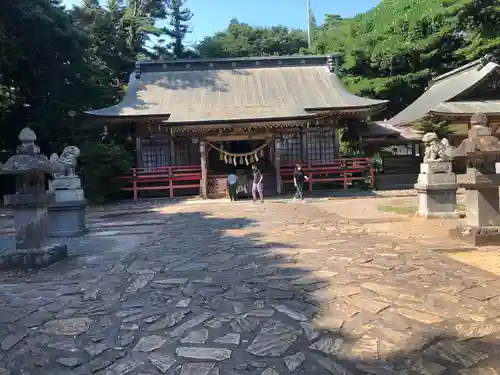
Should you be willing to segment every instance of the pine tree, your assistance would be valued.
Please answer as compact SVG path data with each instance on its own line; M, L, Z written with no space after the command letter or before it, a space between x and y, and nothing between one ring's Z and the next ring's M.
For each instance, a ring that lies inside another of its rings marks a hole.
M149 56L150 52L147 45L152 43L152 37L160 37L164 32L163 28L156 26L157 21L165 18L165 10L163 4L158 0L127 0L124 14L122 18L122 24L128 33L127 42L137 59L142 55Z
M184 7L186 0L165 0L165 7L167 11L167 16L170 18L169 23L170 27L167 27L166 34L173 39L172 43L170 45L173 55L177 58L184 58L192 55L187 51L185 49L184 40L187 34L190 33L189 22L193 16L192 12L188 8Z
M413 124L413 127L424 134L429 133L435 133L440 139L448 136L454 132L450 129L449 124L445 121L438 122L432 119L428 120L427 119L419 120Z

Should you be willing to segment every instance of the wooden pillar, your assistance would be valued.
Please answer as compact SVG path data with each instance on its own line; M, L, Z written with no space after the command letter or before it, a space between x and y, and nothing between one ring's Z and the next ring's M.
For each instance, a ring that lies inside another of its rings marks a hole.
M332 127L333 131L333 135L334 149L334 159L336 159L340 158L340 149L339 132L339 128L338 128L335 126ZM360 143L361 141L361 136L360 138Z
M200 190L200 194L201 198L206 199L207 199L207 186L208 182L207 167L208 167L207 162L207 154L206 143L204 140L200 140L199 146L200 148L200 163L201 169Z
M136 135L136 153L137 167L140 168L144 168L143 157L142 142L142 138Z
M170 130L169 141L169 164L170 166L174 166L175 164L175 143L174 139L171 128Z
M302 162L308 164L309 160L308 159L308 141L307 139L308 133L304 131L302 131L301 134L301 140L302 158Z
M282 144L281 143L281 139L277 138L276 138L274 142L274 162L276 173L276 185L277 193L278 195L282 194L282 188L280 168L281 148Z

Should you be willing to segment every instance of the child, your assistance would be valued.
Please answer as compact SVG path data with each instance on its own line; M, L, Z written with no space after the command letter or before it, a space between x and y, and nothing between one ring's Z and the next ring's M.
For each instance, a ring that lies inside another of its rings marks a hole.
M296 192L294 198L295 199L303 199L303 191L304 181L308 181L308 177L307 177L302 169L300 164L297 164L295 170L293 174L294 182L294 184L296 188Z

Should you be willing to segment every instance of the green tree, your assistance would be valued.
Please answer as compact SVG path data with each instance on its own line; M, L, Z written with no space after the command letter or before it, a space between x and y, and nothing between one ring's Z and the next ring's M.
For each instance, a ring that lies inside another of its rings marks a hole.
M249 25L233 19L226 30L217 33L213 36L206 38L195 46L195 51L202 57L208 58L221 57L240 57L280 55L280 56L297 54L302 50L307 49L308 45L306 31L291 29L283 26L265 27L253 27Z
M166 19L167 11L163 0L127 0L124 13L122 19L122 24L127 33L127 42L129 47L134 53L134 58L137 59L143 56L149 57L154 56L154 46L153 37L158 38L166 33L166 29L156 25L158 21Z
M172 49L172 54L177 58L182 58L189 57L192 55L185 47L184 42L186 35L190 32L189 23L192 19L193 15L189 9L185 7L186 0L166 0L165 4L167 11L167 15L169 19L169 27L166 28L166 35L173 39L170 45Z
M109 0L107 6L100 6L98 1L92 0L88 0L92 2L75 7L70 12L74 25L84 31L89 39L89 54L93 58L93 62L99 66L99 69L117 83L128 81L128 77L133 68L137 52L128 44L127 35L127 31L123 26L122 20L126 9L119 0Z
M500 56L500 3L496 0L465 0L457 1L445 0L445 4L450 12L456 20L456 29L462 38L463 47L456 52L462 55L468 60L480 58L486 54L491 54L495 56Z
M350 19L344 19L334 15L328 16L323 24L318 28L313 52L320 54L339 53L342 57L341 66L339 70L346 85L357 94L391 100L383 115L387 117L403 109L422 94L429 80L434 76L455 68L483 55L487 52L498 55L499 47L499 5L497 0L403 0L397 1L383 0L374 9Z
M70 111L80 112L87 109L106 106L115 102L119 96L119 92L114 86L109 75L102 71L102 65L98 64L90 48L91 42L86 33L74 25L72 19L57 0L15 0L0 3L0 94L0 125L2 129L1 148L13 150L18 143L17 136L22 127L27 125L33 127L39 138L39 143L45 152L60 152L63 146L70 142L75 132L72 121L68 115Z

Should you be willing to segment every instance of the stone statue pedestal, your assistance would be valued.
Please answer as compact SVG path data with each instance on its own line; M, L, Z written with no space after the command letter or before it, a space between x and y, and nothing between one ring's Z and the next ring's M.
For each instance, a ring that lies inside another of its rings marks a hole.
M54 201L48 208L48 232L51 237L71 237L83 235L86 231L85 216L85 212L87 204L81 184L81 179L77 176L60 176L49 182L49 191L53 193L55 197Z
M460 186L466 188L466 216L465 223L460 225L455 229L451 230L451 235L462 239L474 246L496 245L500 245L500 212L499 195L500 175L495 174L493 170L486 174L474 168L468 168L466 174L456 176Z
M420 172L417 182L414 186L418 194L418 206L417 215L427 218L454 218L460 216L456 211L456 204L457 200L456 196L457 186L456 176L452 171L452 163L447 161L429 161L420 165Z
M67 249L66 245L54 245L44 246L47 236L47 206L53 199L55 195L48 193L34 194L19 194L5 195L4 200L5 206L13 207L14 213L14 225L16 232L16 249L8 250L0 253L0 269L34 269L47 267L67 257Z

